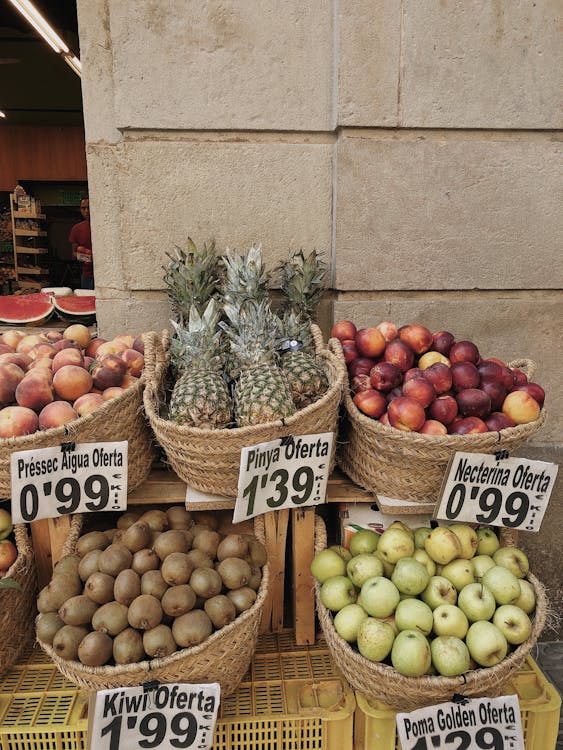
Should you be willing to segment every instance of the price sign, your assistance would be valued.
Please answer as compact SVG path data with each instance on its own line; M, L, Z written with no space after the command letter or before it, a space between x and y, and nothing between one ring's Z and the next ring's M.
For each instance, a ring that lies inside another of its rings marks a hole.
M89 730L90 746L96 750L119 750L123 748L157 748L161 750L176 750L180 748L191 748L204 750L212 745L220 695L220 687L218 683L192 685L176 683L100 691L96 695L93 719Z
M558 468L556 464L519 458L496 459L495 455L457 452L452 459L435 514L436 518L451 521L493 525L532 531L539 530L557 476Z
M522 731L520 710L517 695L493 698L468 699L461 703L450 702L432 706L408 713L396 713L397 732L401 743L402 750L432 750L436 748L443 750L525 750Z
M252 517L274 510L320 504L325 502L330 460L334 436L333 432L295 437L291 436L245 448L241 452L241 458L237 496L233 518L233 523L238 523Z
M11 488L12 514L14 522L23 523L67 514L93 512L127 510L127 472L128 442L118 442L74 444L68 443L52 448L16 452L11 455Z

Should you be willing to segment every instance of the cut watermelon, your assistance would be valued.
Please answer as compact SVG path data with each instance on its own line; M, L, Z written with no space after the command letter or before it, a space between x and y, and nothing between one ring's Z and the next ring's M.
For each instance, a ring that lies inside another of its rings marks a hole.
M94 321L96 316L96 311L95 296L80 296L72 295L72 296L53 297L55 309L59 317L65 320L81 322L87 324Z
M5 324L16 325L39 325L48 320L53 313L54 309L51 295L43 293L34 293L36 294L0 296L0 322Z

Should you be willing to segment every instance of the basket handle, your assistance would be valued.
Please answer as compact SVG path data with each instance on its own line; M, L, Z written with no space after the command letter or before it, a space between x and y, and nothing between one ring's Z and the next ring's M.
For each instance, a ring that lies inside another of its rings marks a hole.
M156 332L152 331L145 335L145 373L147 382L154 382L159 380L163 368L167 366L166 356L165 353L168 340L167 331L163 331L161 338Z
M317 355L326 350L326 346L325 346L322 332L318 324L311 322L310 329L315 349L315 352Z
M508 363L508 368L517 368L521 370L527 375L528 381L532 381L534 377L536 370L536 364L533 360L525 358L520 358L512 361Z

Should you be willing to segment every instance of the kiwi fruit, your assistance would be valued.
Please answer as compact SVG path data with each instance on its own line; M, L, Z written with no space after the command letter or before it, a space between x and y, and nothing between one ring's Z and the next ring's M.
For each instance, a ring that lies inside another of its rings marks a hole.
M215 558L221 538L218 532L210 529L204 528L197 532L194 532L194 538L192 544L192 548L201 550L212 558Z
M217 515L213 512L201 511L197 511L194 519L197 524L204 526L212 530L217 530L219 527L219 519Z
M213 568L214 566L213 560L211 557L201 550L192 548L186 554L189 559L193 562L194 568L204 567Z
M48 644L52 644L55 635L64 625L64 623L57 612L46 612L38 615L36 619L36 632L38 640Z
M268 559L266 547L261 542L256 539L251 539L248 543L248 554L243 556L246 561L252 566L262 567L266 564ZM239 556L238 554L233 556Z
M229 590L226 595L233 603L238 614L251 608L257 598L257 594L255 590L247 586L236 589Z
M59 615L66 625L89 625L95 612L98 608L98 604L94 602L85 595L78 595L70 598L63 604L59 610Z
M98 560L103 550L97 549L86 553L80 562L78 570L81 580L85 582L93 572L98 571Z
M115 637L113 641L113 657L116 664L126 664L137 663L141 661L145 658L145 652L143 646L143 639L141 633L130 627L128 627Z
M186 510L186 508L182 506L172 506L166 509L166 513L170 529L188 529L192 523L192 515L190 511Z
M102 605L114 600L114 578L108 574L97 571L89 576L84 585L84 594L95 603Z
M116 601L111 601L100 607L94 614L92 618L92 629L107 633L114 637L128 627L128 608L124 605Z
M177 617L193 609L196 602L196 595L192 588L188 585L183 585L173 586L166 591L162 597L161 604L163 610L165 614L171 617Z
M194 569L194 565L185 553L176 552L168 555L162 563L161 572L163 579L172 586L184 584L188 582Z
M81 663L87 666L101 666L111 659L113 652L113 639L108 635L100 631L94 631L87 634L82 640L78 648L78 657Z
M128 619L130 626L139 630L149 630L155 627L161 623L163 615L163 611L160 601L154 596L142 594L133 601L128 610Z
M108 529L104 531L104 532L110 541L110 543L117 542L115 541L120 541L123 534L122 530L115 528L111 528L113 529Z
M119 573L115 579L113 590L113 598L118 602L128 607L135 598L141 594L141 578L133 569L125 569Z
M55 635L53 639L53 648L55 653L64 660L76 660L78 653L78 647L88 632L87 628L83 626L64 625Z
M217 571L219 573L226 588L231 589L235 589L247 585L251 575L251 567L245 560L235 557L227 557L218 564Z
M143 513L138 520L147 524L150 528L152 530L161 532L169 528L169 523L167 515L164 511L156 509L152 509Z
M165 592L168 588L168 585L162 576L160 570L153 570L151 571L147 571L141 578L141 594L151 595L160 600Z
M196 595L207 599L220 593L222 589L223 584L221 576L217 571L211 568L196 568L192 573L190 577L189 583Z
M202 609L193 610L175 619L172 625L172 633L175 641L179 646L184 648L197 645L210 636L213 630L213 625L207 614Z
M153 547L159 558L163 560L170 554L177 552L187 553L188 549L188 541L182 530L170 530L162 533L158 536L154 542Z
M144 632L142 638L143 647L148 656L156 658L160 658L168 656L177 650L177 645L175 641L170 627L164 624L160 624L155 627Z
M53 575L65 574L79 576L78 570L81 557L75 554L69 554L60 558L60 559L55 565L53 571Z
M220 629L233 621L236 617L237 613L235 605L227 596L221 594L206 600L204 606L204 610L210 619L216 629Z
M43 613L56 611L69 599L80 594L82 590L81 582L76 576L61 573L57 575L54 575L49 584L41 590L37 600L37 605L39 612Z
M160 566L160 559L154 550L146 548L147 549L142 549L134 553L131 565L132 570L133 570L141 576L146 572L150 570L157 570Z
M249 550L249 543L239 534L229 534L220 541L218 546L216 556L219 561L221 561L229 557L238 557L242 558L246 556Z
M131 567L133 553L123 544L119 542L115 542L102 551L97 562L99 571L115 577L123 570Z
M262 579L262 574L260 568L257 566L250 566L251 574L247 582L247 586L257 591L259 589Z
M131 511L127 511L121 515L117 521L117 529L125 531L140 518L141 512L132 510Z
M123 534L120 541L133 553L145 548L149 545L151 538L150 527L143 521L139 520L130 526Z
M92 531L80 537L76 544L76 553L82 558L89 552L96 549L104 550L105 548L109 546L110 542L106 534L101 531Z

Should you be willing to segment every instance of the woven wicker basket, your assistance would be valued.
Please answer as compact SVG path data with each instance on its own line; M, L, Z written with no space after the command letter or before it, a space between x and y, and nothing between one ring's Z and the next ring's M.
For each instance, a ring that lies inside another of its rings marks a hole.
M464 452L492 454L504 449L511 452L525 442L542 427L546 418L546 409L542 409L539 417L536 421L499 431L460 436L452 435L437 436L401 431L383 424L361 413L352 400L349 387L344 388L345 418L342 423L337 456L338 465L353 481L367 491L410 503L436 504L448 462L456 452ZM536 367L532 361L522 359L510 363L509 367L518 367L527 373L530 379ZM399 512L417 512L410 507ZM396 507L389 512L398 512Z
M66 442L89 443L128 441L128 492L132 491L144 481L150 472L154 454L153 439L143 411L143 401L144 377L138 383L126 390L116 398L109 400L95 411L64 426L34 433L26 436L0 439L0 497L9 498L11 494L10 469L10 458L12 452L54 447Z
M256 648L263 607L269 589L269 564L262 569L262 579L256 600L252 607L240 615L230 624L215 632L202 643L197 646L180 650L167 657L154 659L127 665L92 667L84 666L80 662L61 659L48 644L39 641L39 645L51 658L61 673L70 681L84 691L94 691L139 685L148 681L156 680L162 683L182 682L195 683L219 682L223 698L235 691L248 669ZM70 533L63 549L63 554L72 554L81 530L81 516L74 516ZM254 533L261 542L265 543L264 521L262 516L255 518Z
M145 341L146 373L147 383L144 395L145 410L152 428L172 467L179 477L191 487L202 492L229 497L237 496L241 449L245 447L274 440L287 435L317 434L337 431L340 401L346 376L344 361L333 353L335 342L331 340L328 348L323 347L321 330L313 324L312 329L318 356L328 377L329 387L326 393L316 402L298 411L288 419L242 428L208 430L177 425L167 419L166 393L168 334L164 333L161 340L155 332L148 334ZM331 470L335 461L334 447L331 459Z
M545 624L548 605L544 586L530 573L527 578L534 588L536 596L536 606L531 636L500 663L494 667L476 669L455 677L428 676L418 677L405 677L391 666L367 660L337 634L330 611L322 604L319 596L320 586L315 581L315 594L318 617L326 640L335 662L351 685L369 698L380 701L397 710L406 711L451 700L454 694L462 694L468 697L496 697L502 694L506 684L516 670L520 667L535 644ZM315 553L326 547L326 529L323 521L318 516L315 520Z
M19 556L6 573L6 577L14 580L21 585L21 589L4 589L0 591L0 630L2 637L0 644L0 674L4 673L16 663L23 651L33 638L33 620L36 609L37 585L35 559L26 526L18 523L14 528L15 541Z

